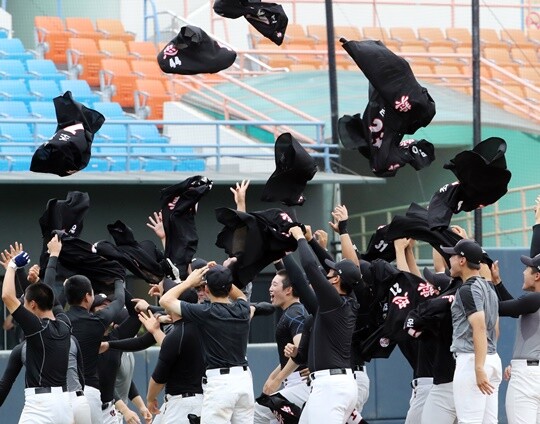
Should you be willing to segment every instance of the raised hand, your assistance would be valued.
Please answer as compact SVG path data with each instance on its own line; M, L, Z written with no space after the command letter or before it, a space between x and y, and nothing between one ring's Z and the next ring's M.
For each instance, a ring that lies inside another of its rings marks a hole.
M148 217L148 221L146 224L146 226L152 229L156 235L156 236L162 240L164 240L166 236L165 237L165 233L162 219L162 215L161 211L159 212L153 212L153 215L152 215Z
M243 180L239 183L237 182L235 187L230 187L230 190L233 194L234 198L237 208L237 210L241 211L246 212L246 193L250 183L250 180Z
M53 238L48 242L47 247L50 256L53 256L58 257L61 251L62 247L62 243L57 234L55 234Z
M30 258L27 252L21 251L9 261L9 266L16 269L21 268L25 266L29 263L30 263Z

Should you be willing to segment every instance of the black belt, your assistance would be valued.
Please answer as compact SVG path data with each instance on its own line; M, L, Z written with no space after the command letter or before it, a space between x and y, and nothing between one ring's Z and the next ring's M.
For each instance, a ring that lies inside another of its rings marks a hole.
M82 390L78 390L76 391L75 392L75 393L77 397L84 396L84 392Z
M342 375L347 374L347 369L345 368L340 368L336 369L329 369L327 370L329 375ZM312 380L316 379L315 372L314 372L310 374L310 377Z
M528 360L526 362L528 367L529 366L538 366L540 365L540 361L538 360Z
M226 367L228 368L221 368L219 369L219 373L222 375L229 374L230 372L230 367ZM248 370L248 366L245 365L241 367L244 369L242 370L246 371Z
M357 365L353 367L353 371L362 371L363 373L364 369L364 366Z
M35 388L31 388L34 392L36 394L45 394L53 392L51 387L33 387ZM62 391L65 392L68 390L64 387L62 387Z

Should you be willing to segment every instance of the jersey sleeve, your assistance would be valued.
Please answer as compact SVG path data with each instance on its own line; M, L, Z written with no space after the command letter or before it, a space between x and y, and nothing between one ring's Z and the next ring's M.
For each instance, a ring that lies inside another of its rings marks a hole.
M181 305L181 309L182 317L188 320L196 323L200 323L204 322L207 315L206 311L208 310L208 306L201 304L197 304L189 303L184 301L180 301Z
M158 358L152 377L157 384L166 384L168 381L172 367L181 351L180 341L182 340L183 332L183 324L182 327L170 334L166 336L162 343Z
M26 309L21 303L18 308L12 313L13 318L19 325L23 331L26 337L30 337L42 331L43 328L41 320L35 315L31 312Z
M461 299L464 311L466 317L468 317L474 313L479 312L484 310L482 300L482 291L474 284L466 284L460 288L459 292Z

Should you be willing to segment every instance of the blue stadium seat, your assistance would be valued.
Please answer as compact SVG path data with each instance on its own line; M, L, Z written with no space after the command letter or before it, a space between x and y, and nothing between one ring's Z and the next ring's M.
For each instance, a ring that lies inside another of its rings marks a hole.
M16 38L7 39L0 39L0 59L16 59L24 61L35 58L31 53L26 51L20 39Z
M6 28L0 28L0 39L4 39L8 38L9 34L9 30Z
M11 163L12 161L3 157L0 157L0 172L6 172L10 171L11 167Z
M94 142L117 143L127 143L127 132L126 128L122 125L117 125L109 124L108 125L106 121L97 133L94 139Z
M202 159L188 159L184 160L180 160L178 163L177 161L176 171L182 172L185 171L194 172L205 171L205 161Z
M48 119L56 119L55 107L53 102L34 101L29 103L30 109L30 113L34 116L39 118Z
M15 158L14 156L11 165L11 171L29 171L30 169L31 160L32 156L16 156Z
M0 137L8 141L34 143L34 138L32 132L27 124L19 123L0 123Z
M29 112L25 103L20 101L0 101L0 117L23 118L29 118Z
M83 80L61 80L60 83L60 87L62 92L71 91L74 99L80 102L90 105L94 102L100 101L101 100L100 96L94 93L89 86L87 81Z
M111 119L117 120L130 119L135 119L135 118L126 114L123 110L120 104L116 102L93 102L93 108L103 114L106 118Z
M163 148L161 147L149 145L142 145L136 146L131 147L131 155L139 157L139 156L146 157L163 157L164 155Z
M58 85L55 81L49 80L30 80L28 83L30 91L35 98L40 101L48 101L54 98L63 94L60 89Z
M147 124L143 125L131 125L130 128L131 132L131 136L136 142L145 143L169 143L169 139L166 137L161 135L157 129L156 125L152 124Z
M194 152L193 148L185 146L170 145L163 148L164 154L168 156L180 156L180 157L184 154L193 154Z
M0 100L22 101L28 104L31 101L35 100L35 97L29 92L27 87L23 80L0 80Z
M120 157L115 157L112 164L110 171L115 172L137 172L141 171L141 162L139 159L131 158L129 161L129 171L128 168L128 161L127 157L122 158Z
M87 167L82 170L82 172L105 172L109 171L110 167L111 161L104 158L100 158L92 157Z
M145 159L143 162L143 170L146 172L156 172L154 171L163 172L171 172L175 170L175 161L171 160L163 159Z
M30 155L30 157L33 153L33 148L29 146L25 145L11 145L7 146L2 144L4 143L0 141L0 154L3 156L8 155L20 156L26 156Z
M34 59L26 61L26 65L29 73L34 78L40 79L44 79L58 81L67 79L67 75L59 71L53 61L49 60Z
M0 79L20 79L27 80L32 79L35 77L28 73L22 61L14 59L0 60Z

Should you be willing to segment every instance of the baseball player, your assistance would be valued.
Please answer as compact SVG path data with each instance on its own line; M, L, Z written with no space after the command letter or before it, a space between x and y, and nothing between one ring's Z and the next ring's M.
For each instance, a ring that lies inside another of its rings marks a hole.
M498 389L502 376L501 361L495 347L498 335L498 299L493 285L481 277L479 272L484 254L482 247L473 240L462 239L453 247L440 247L444 252L450 255L450 273L453 278L460 277L463 283L456 293L456 297L451 307L453 326L453 340L451 348L456 358L456 365L453 388L456 411L459 423L479 423L489 424L498 422Z
M358 391L351 366L351 348L352 334L355 326L358 304L351 295L354 286L361 281L360 269L348 259L335 263L328 261L326 263L330 270L326 278L321 271L318 261L306 240L301 227L295 226L288 231L297 241L302 266L315 292L319 305L318 313L314 318L309 340L302 342L301 346L309 341L308 358L308 367L311 372L311 392L300 419L300 423L317 422L344 424L350 416L356 405ZM298 355L302 356L302 349L299 349ZM302 339L307 335L305 330Z
M276 326L275 335L280 362L267 379L266 385L272 385L272 380L277 379L277 383L280 384L281 380L278 376L279 372L283 369L288 361L284 354L284 349L287 344L292 343L298 347L301 339L304 323L307 313L304 307L300 302L297 294L286 271L281 269L275 275L270 285L269 291L272 304L282 309L283 313L280 318ZM289 375L283 382L284 387L279 392L287 400L295 404L301 408L306 401L309 395L309 389L303 380L299 370ZM274 417L270 409L257 403L255 406L254 424L267 424L273 421Z
M26 344L25 403L19 423L32 423L71 424L73 420L73 414L67 389L67 374L71 341L71 327L68 317L60 311L55 316L53 312L54 296L52 289L44 283L31 284L25 291L24 306L16 296L15 283L15 271L29 263L29 257L16 242L15 248L10 249L12 258L7 266L2 289L2 299L5 305L25 334Z
M206 367L206 377L203 383L203 402L201 420L201 424L217 424L226 423L241 424L253 422L254 399L252 377L246 358L250 319L250 307L244 294L232 282L232 275L229 269L218 264L210 268L204 267L194 271L180 284L170 290L161 297L160 304L167 310L195 323L200 332ZM177 299L187 289L201 284L206 275L206 291L211 302L200 304L191 304Z

